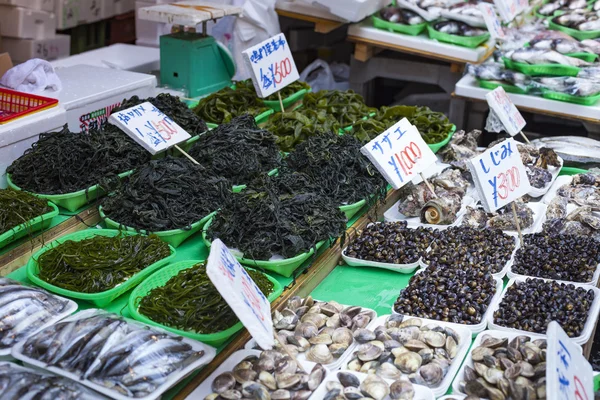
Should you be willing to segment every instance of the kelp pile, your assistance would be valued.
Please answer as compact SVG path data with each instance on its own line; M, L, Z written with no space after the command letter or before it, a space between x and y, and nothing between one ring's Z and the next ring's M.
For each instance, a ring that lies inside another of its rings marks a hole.
M19 225L23 224L52 210L48 205L47 201L36 197L30 194L25 192L6 189L0 189L0 235Z
M164 286L152 289L148 294L141 299L138 311L152 320L163 325L176 329L195 332L201 334L210 334L226 330L238 322L237 316L222 297L209 278L206 272L206 263L199 263L191 267L181 271L166 282ZM261 273L248 269L247 272L266 297L273 292L273 284Z
M193 110L199 117L210 123L219 124L230 122L234 118L246 114L257 116L269 110L257 96L253 85L247 86L244 85L235 89L227 87L220 90L200 100L198 104Z
M139 235L115 236L114 237L98 236L79 241L68 240L49 249L38 257L39 278L57 287L81 293L98 293L114 288L145 268L170 255L170 250L168 245L160 240L156 235L145 236Z
M335 117L324 111L319 111L303 108L293 111L281 113L281 112L271 115L264 128L265 129L277 136L277 144L282 151L290 151L298 144L310 137L324 132L339 131L340 126Z
M283 100L287 98L302 90L310 90L311 87L306 82L298 80L290 84L282 89L278 91ZM244 88L248 88L255 91L251 78L244 81L240 81L236 82L236 89ZM273 101L278 101L279 97L277 93L275 93L262 100Z
M176 229L190 229L191 224L200 220L219 208L222 203L231 195L231 183L225 179L211 177L201 165L196 165L187 159L168 156L163 159L153 160L137 170L122 183L121 187L103 201L102 210L108 218L123 225L151 232L155 232Z
M210 176L220 176L231 180L234 185L248 182L261 174L266 173L278 167L282 156L276 143L276 138L272 133L258 128L253 117L249 115L244 115L233 119L230 123L224 124L200 136L188 152L192 157L202 165Z
M208 130L206 123L190 110L186 104L177 97L166 93L162 93L155 97L150 97L146 99L140 99L137 95L123 101L119 107L112 110L112 113L133 107L144 102L149 102L174 121L192 136L195 136Z
M229 248L235 248L242 252L245 258L260 260L268 260L275 255L290 258L308 251L315 246L318 242L343 235L346 225L345 215L338 209L339 205L330 198L321 194L319 189L307 175L288 171L282 171L276 176L261 177L252 182L243 192L233 195L231 201L223 206L214 218L208 229L208 239L220 238Z
M92 130L86 133L70 132L66 125L61 132L40 133L39 140L11 165L7 169L7 173L11 175L11 181L25 191L41 194L64 194L86 189L94 185L105 182L119 174L140 166L150 159L150 154L115 126L108 125L102 130Z
M331 90L322 90L315 93L307 93L303 100L303 106L308 109L323 111L328 114L333 115L341 127L346 127L367 116L372 113L376 113L377 109L366 106L362 96L350 90L345 91Z
M416 126L424 140L428 144L438 143L446 139L453 127L453 125L443 113L433 111L427 107L423 106L412 106L399 105L390 107L382 107L373 118L355 123L350 133L363 142L367 142L373 139L378 135L404 118L408 119L410 123Z
M295 171L307 174L312 180L316 186L320 188L325 196L329 197L338 205L354 203L364 199L368 199L371 195L378 194L381 199L385 196L387 184L384 178L377 171L369 160L360 153L362 145L357 139L351 136L329 132L321 135L312 137L300 144L286 157L285 162L288 167Z

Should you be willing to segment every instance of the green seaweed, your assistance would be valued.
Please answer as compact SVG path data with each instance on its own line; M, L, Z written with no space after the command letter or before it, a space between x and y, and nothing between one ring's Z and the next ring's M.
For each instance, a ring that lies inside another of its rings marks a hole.
M34 196L25 192L6 189L0 189L0 235L19 225L26 223L31 220L52 211L46 200Z
M209 123L220 124L229 122L234 118L246 114L257 116L269 110L256 95L254 88L245 86L234 90L228 87L222 89L200 100L198 104L193 110L198 116Z
M298 80L290 84L282 89L278 91L282 98L284 99L296 93L301 90L309 90L312 88L306 82ZM243 88L248 88L254 91L255 89L251 79L246 79L248 80L235 82L236 90ZM277 93L275 93L263 99L269 101L278 101L279 97Z
M341 127L349 126L377 111L377 109L366 106L362 96L350 90L345 91L331 90L322 90L315 93L307 93L303 100L303 106L308 109L323 111L331 115L337 120Z
M325 132L337 131L341 128L335 117L322 110L314 110L302 108L297 110L283 113L279 112L271 115L264 128L277 136L277 143L280 149L286 152L291 150L298 144L310 137Z
M382 107L375 118L378 121L382 122L389 128L402 119L407 118L411 124L415 125L423 138L427 144L439 143L445 139L453 128L453 124L449 120L443 113L433 111L429 108L425 106L412 106L399 105L390 107Z

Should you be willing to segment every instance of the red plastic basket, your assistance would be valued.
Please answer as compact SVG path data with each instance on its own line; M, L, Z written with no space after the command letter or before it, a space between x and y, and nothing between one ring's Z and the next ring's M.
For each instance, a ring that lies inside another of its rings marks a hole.
M58 100L17 91L1 88L0 89L0 125L14 120L49 108L54 107L58 104Z

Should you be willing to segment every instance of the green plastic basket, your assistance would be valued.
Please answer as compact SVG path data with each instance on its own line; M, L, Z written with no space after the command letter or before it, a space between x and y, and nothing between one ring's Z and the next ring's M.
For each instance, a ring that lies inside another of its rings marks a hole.
M349 220L355 215L364 207L366 203L366 202L365 198L355 203L341 206L339 207L342 212L344 212L348 220Z
M456 130L456 125L454 125L448 134L448 136L443 141L436 143L432 144L428 144L428 147L435 153L436 153L443 147L449 143L452 137Z
M482 35L469 37L449 34L441 32L435 30L431 24L428 24L427 27L428 33L430 38L442 42L449 43L464 47L471 48L475 48L487 41L490 37L489 33Z
M542 90L542 97L545 98L560 101L567 102L580 105L591 106L597 103L600 98L600 93L593 96L582 97L548 90Z
M563 166L559 172L559 176L566 175L573 176L571 175L583 174L588 173L588 170L583 169L574 167L569 167Z
M522 94L527 94L527 90L516 86L495 81L490 81L477 79L479 86L486 89L493 90L498 87L502 87L507 93Z
M420 24L413 25L409 25L391 22L384 20L374 15L372 16L373 26L376 28L389 31L394 32L415 36L421 34L425 30L427 26L427 21Z
M52 219L59 214L59 208L54 204L48 201L48 206L53 210L42 215L16 226L0 235L0 248L1 248L31 233L46 229L50 226Z
M506 68L519 71L529 76L577 76L580 71L580 67L569 66L558 64L527 64L514 61L505 57L502 57Z
M549 28L552 29L561 31L580 41L590 39L595 39L600 37L600 31L582 31L560 25L550 20L549 23Z
M206 222L210 220L217 212L212 212L212 213L203 218L199 221L192 224L190 230L178 229L155 232L150 232L157 235L160 239L176 248L189 237L203 228ZM102 209L102 205L99 208L99 213L101 218L105 223L108 228L113 229L136 233L148 234L149 232L142 230L137 230L133 227L125 226L111 219L105 215Z
M287 109L297 102L303 99L303 96L311 90L302 89L282 100L284 108ZM265 105L273 110L273 112L277 112L281 111L279 100L262 100Z
M105 195L104 191L98 185L94 185L86 190L86 189L71 193L56 195L39 194L30 192L34 196L45 199L71 212L74 212L87 204L92 202ZM10 188L21 191L22 189L12 182L10 174L7 174L7 183ZM118 174L121 179L133 173L133 170Z
M598 61L597 60L599 56L596 54L585 52L579 52L575 53L569 53L564 55L580 59L584 61L592 63L596 61Z
M135 274L121 284L107 291L96 293L85 293L68 290L51 284L43 280L39 276L39 266L37 261L42 254L54 247L69 240L74 241L80 241L97 236L114 237L120 234L132 236L136 234L131 232L105 229L89 229L69 234L54 241L43 247L30 258L26 268L28 278L36 285L54 293L70 298L88 301L100 308L107 306L114 300L141 282L147 277L157 270L169 263L175 257L176 253L175 249L169 245L170 255L150 265L141 271Z
M201 261L189 260L175 263L167 266L161 269L146 279L132 291L128 303L128 308L131 315L134 319L140 321L149 325L159 327L176 334L196 340L215 347L219 347L235 334L243 328L243 324L239 322L227 329L223 331L211 334L201 334L169 327L156 322L138 312L138 308L142 298L146 296L153 288L164 286L169 279L176 275L181 271L189 268L201 262ZM273 283L273 293L267 297L271 303L280 296L283 291L282 285L269 275L265 274L269 281Z
M294 271L298 268L314 253L314 249L311 248L308 252L300 254L294 257L286 259L268 261L260 260L247 259L235 254L234 255L238 262L245 265L271 271L286 277L291 277ZM207 248L211 248L211 242L207 237L207 231L212 221L212 217L206 224L203 231L202 236L203 241ZM321 241L315 245L317 250L327 241Z

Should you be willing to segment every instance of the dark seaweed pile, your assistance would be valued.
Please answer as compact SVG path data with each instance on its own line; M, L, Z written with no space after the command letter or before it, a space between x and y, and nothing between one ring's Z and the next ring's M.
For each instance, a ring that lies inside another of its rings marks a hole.
M239 249L247 259L268 260L274 255L280 255L289 258L308 251L315 246L318 242L343 235L346 225L345 215L338 209L339 205L326 196L319 193L319 188L315 186L307 175L283 171L277 176L259 178L250 184L246 190L232 196L232 201L223 206L212 222L208 230L209 239L220 238L228 247Z
M123 225L150 232L154 232L175 229L190 229L190 225L200 220L219 208L221 204L227 200L231 194L231 183L225 179L211 177L202 166L194 164L187 159L168 156L163 159L151 161L137 170L123 182L122 186L103 201L102 208L107 217Z
M259 175L270 171L279 166L281 157L275 136L270 132L258 128L253 116L245 115L233 119L230 123L221 125L201 136L188 152L191 156L203 166L211 176L221 176L231 180L233 184L247 183Z
M290 169L307 174L321 190L323 194L329 197L338 205L349 204L368 198L372 195L376 194L381 198L385 197L387 184L385 180L369 160L360 153L362 145L356 138L348 135L340 135L330 132L320 135L311 137L299 145L286 157L285 162Z
M252 85L248 86L241 86L234 90L228 87L220 90L200 100L198 104L193 110L199 117L210 123L219 124L230 122L235 117L247 114L255 116L270 110L257 96L254 88Z
M119 129L111 125L107 125L102 131L92 130L86 133L70 132L66 125L62 131L54 133L42 133L37 142L7 168L7 173L11 175L11 181L25 191L41 194L64 194L86 189L94 185L105 182L110 178L115 178L117 174L128 171L141 165L150 159L150 154Z
M166 93L162 93L155 97L150 97L146 99L141 99L137 96L124 100L118 108L113 109L111 113L115 113L122 110L133 107L144 102L150 102L180 126L192 136L195 136L208 130L206 123L200 118L184 103L177 97Z
M0 189L0 235L17 226L25 223L35 218L52 211L46 200L34 196L25 192L6 189Z

